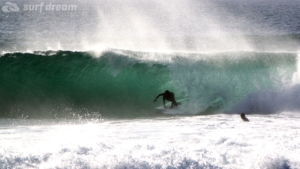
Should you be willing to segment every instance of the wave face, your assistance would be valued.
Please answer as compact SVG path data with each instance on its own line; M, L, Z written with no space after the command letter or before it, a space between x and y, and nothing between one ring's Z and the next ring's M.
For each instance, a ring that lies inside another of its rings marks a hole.
M87 52L61 51L50 51L27 53L7 53L0 57L0 117L58 118L78 115L82 117L99 116L117 118L128 118L161 115L156 112L155 107L163 104L160 99L154 105L153 100L159 93L169 90L174 92L176 99L189 98L189 102L181 106L186 114L208 114L221 112L229 110L249 94L264 89L274 90L286 84L290 84L297 69L297 54L293 53L232 52L222 53L150 53L119 50L110 50L95 57L95 54ZM152 56L159 59L148 59Z
M14 117L23 114L29 115L30 117L61 116L66 115L60 113L72 113L76 112L82 114L93 112L99 113L107 116L124 117L136 115L145 115L143 112L153 108L151 100L154 95L160 92L162 87L172 89L172 84L168 84L171 80L170 74L166 66L157 64L150 66L146 63L139 62L138 60L114 53L108 52L104 54L99 58L94 58L90 54L83 52L74 52L66 51L54 52L54 54L49 51L32 54L26 53L17 53L7 54L1 57L0 75L1 79L0 85L1 91L0 101L1 107L1 116L10 116Z

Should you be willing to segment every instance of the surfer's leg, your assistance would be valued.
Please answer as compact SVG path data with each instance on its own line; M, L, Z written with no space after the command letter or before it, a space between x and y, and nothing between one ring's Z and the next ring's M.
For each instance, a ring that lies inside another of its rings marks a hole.
M241 116L241 117L244 122L249 122L248 117L247 119L244 113L243 113L239 115Z

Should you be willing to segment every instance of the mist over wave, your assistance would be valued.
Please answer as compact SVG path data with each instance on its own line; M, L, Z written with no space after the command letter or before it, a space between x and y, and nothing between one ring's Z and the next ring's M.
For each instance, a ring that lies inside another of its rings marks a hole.
M209 1L186 0L158 1L147 1L131 0L125 2L121 0L101 1L92 0L78 1L67 0L62 2L59 0L43 1L44 7L41 11L37 10L27 11L23 10L24 5L36 6L41 4L41 0L29 1L15 2L21 8L19 13L1 13L0 38L0 48L5 52L28 51L67 50L75 51L100 50L104 48L115 48L129 50L160 52L165 51L195 51L200 52L207 51L211 52L230 51L279 51L294 52L299 49L299 25L300 21L299 8L299 3L295 0L281 1L277 0L271 1L251 1L239 0L221 1L217 0ZM46 5L51 3L53 5L76 5L76 10L70 11L48 11L44 9ZM4 5L4 1L0 5Z
M288 87L283 87L276 90L261 90L251 93L244 99L240 102L229 112L227 113L235 113L256 114L267 114L280 113L285 111L294 112L299 112L300 110L300 104L299 106L300 98L300 85L296 84Z

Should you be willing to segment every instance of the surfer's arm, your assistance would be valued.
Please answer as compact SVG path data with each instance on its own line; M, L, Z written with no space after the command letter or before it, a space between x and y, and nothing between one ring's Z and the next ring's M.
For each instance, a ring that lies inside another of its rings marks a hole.
M155 103L158 98L159 97L164 95L164 93L160 94L153 100L153 103L154 101Z

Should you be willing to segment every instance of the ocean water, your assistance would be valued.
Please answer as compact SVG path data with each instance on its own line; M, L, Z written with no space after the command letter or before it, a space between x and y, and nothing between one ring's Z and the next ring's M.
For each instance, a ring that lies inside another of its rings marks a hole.
M258 168L277 169L300 168L300 124L298 123L300 115L300 53L300 0L255 0L251 1L241 0L185 0L161 1L121 0L99 1L93 0L81 1L77 0L15 1L0 1L0 168L77 168L81 169L98 168L124 169L129 168L179 168ZM166 90L174 92L177 100L186 99L178 108L161 111L155 108L162 105L162 98L153 104L154 97ZM245 113L250 122L243 122L240 113Z
M17 119L9 120L1 119L1 153L0 168L7 168L268 168L273 169L300 168L299 156L300 126L298 121L299 115L285 113L278 115L253 115L248 123L242 122L238 115L230 115L220 114L211 116L171 117L108 120L90 119L86 121L80 120L23 120Z

